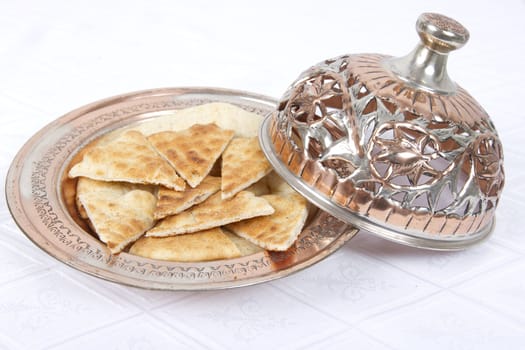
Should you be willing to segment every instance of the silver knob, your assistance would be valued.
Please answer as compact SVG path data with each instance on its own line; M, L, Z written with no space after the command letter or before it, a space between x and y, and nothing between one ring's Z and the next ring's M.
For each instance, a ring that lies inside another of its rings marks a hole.
M470 34L467 29L454 19L439 14L431 13L425 13L420 15L417 21L416 26L417 31L421 39L425 46L435 51L442 53L447 53L453 50L458 49L465 45L469 39Z
M469 38L469 33L467 29L458 22L450 18L443 15L432 13L425 13L419 16L416 25L416 29L420 37L421 41L412 52L403 57L397 58L387 59L383 64L387 70L413 88L421 89L429 92L448 95L454 94L457 90L457 85L448 77L447 68L448 53L465 45Z

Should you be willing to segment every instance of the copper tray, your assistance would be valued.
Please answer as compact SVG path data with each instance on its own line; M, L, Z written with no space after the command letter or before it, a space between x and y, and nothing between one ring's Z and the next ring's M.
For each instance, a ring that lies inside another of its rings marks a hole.
M117 283L151 289L184 290L207 290L243 286L280 278L316 263L340 247L357 233L357 229L320 210L314 213L296 242L288 251L277 253L266 251L235 259L196 263L169 262L143 258L126 253L115 256L110 254L106 247L85 229L68 210L64 195L63 173L75 155L89 142L102 134L124 126L171 113L180 109L212 102L226 102L264 117L274 110L277 101L271 98L246 92L212 88L166 88L130 93L110 98L84 106L57 119L35 134L22 148L13 161L8 173L5 187L8 206L17 224L27 237L43 250L60 261L83 272Z

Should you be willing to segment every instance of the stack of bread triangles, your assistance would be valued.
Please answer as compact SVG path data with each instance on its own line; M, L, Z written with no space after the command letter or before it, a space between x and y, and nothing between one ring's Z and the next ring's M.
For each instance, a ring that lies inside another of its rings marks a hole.
M182 131L163 131L148 135L132 130L115 133L86 148L82 160L70 168L69 177L78 178L76 200L80 216L88 221L94 231L113 253L118 253L130 246L129 253L155 259L185 261L201 261L234 258L264 249L285 250L291 246L301 231L308 213L305 200L291 190L282 191L284 182L280 182L279 189L270 194L268 178L275 179L275 175L267 176L272 170L259 147L257 138L234 137L234 131L223 129L212 123L194 125ZM211 176L212 169L220 169L218 176Z

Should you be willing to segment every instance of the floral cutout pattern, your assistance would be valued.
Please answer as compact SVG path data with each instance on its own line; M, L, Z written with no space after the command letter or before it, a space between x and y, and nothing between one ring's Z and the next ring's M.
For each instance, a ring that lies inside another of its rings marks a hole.
M351 182L356 189L367 191L376 198L380 197L401 208L455 216L478 215L496 206L504 181L502 149L495 130L487 115L463 89L459 88L457 96L441 96L408 87L386 73L380 62L386 56L374 55L354 55L331 59L309 69L287 91L278 108L277 127L306 158L320 162L327 172L333 171L341 182Z
M442 172L432 165L432 161L437 160L440 156L440 144L438 139L434 136L429 134L423 129L408 123L386 123L376 130L373 141L375 147L378 151L371 156L371 168L373 175L397 188L410 187L434 183L442 178ZM386 166L385 171L381 174L377 168L382 164ZM395 181L398 180L403 180L404 176L408 182ZM385 137L389 132L393 135L390 137Z

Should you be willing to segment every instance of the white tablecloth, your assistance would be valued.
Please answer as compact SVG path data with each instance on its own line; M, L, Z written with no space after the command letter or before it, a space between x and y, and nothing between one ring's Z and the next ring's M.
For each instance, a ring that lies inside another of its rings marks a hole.
M525 149L523 145L525 114L525 1L460 2L451 0L426 3L419 1L298 1L295 5L280 1L241 2L165 1L6 1L0 2L0 157L2 185L11 160L26 140L42 127L72 109L98 99L130 91L169 86L209 86L239 89L279 97L300 72L323 59L346 53L375 52L403 55L418 41L414 26L418 14L429 11L444 13L462 22L472 34L466 47L450 55L449 73L491 114L504 144L507 183L497 214L497 227L492 237L483 244L461 252L448 253L424 251L397 245L362 233L329 258L312 267L281 280L244 288L212 292L161 292L136 289L100 280L63 265L35 247L14 224L2 195L0 213L0 349L164 349L173 348L372 349L525 349Z

